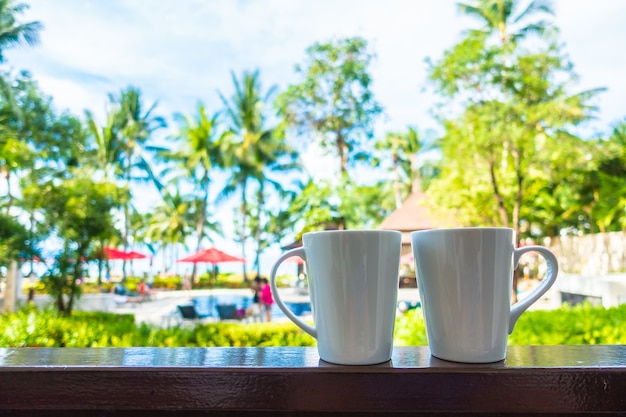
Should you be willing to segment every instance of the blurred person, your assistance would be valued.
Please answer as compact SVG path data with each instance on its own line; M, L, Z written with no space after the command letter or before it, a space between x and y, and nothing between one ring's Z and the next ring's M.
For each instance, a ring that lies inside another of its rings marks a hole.
M247 313L247 315L252 317L253 321L261 321L261 293L263 286L263 282L261 276L257 275L254 280L251 287L252 293L253 291L252 304Z
M270 286L268 282L267 278L262 278L261 302L265 311L266 322L271 322L271 308L274 302L272 295Z

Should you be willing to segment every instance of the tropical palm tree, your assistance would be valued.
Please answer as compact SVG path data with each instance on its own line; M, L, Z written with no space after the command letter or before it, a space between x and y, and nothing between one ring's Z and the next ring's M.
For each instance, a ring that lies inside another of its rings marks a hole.
M395 204L396 208L399 208L402 204L404 198L403 197L401 189L400 172L400 162L401 152L400 148L403 141L402 134L395 132L388 132L384 138L376 142L375 149L382 151L387 151L391 152L393 180L393 188Z
M114 113L108 115L107 123L103 126L99 126L94 117L92 111L85 111L87 132L94 138L95 148L91 157L91 165L101 172L104 177L108 180L113 181L116 176L116 170L119 169L118 162L121 157L121 142L115 128L114 119Z
M250 181L256 181L262 189L265 182L269 181L265 174L265 168L273 164L278 170L280 160L290 150L284 142L283 130L276 127L266 127L264 109L270 98L274 93L276 87L271 87L265 94L261 94L262 90L259 79L259 72L256 70L252 72L244 71L240 81L235 74L231 73L235 91L229 101L220 92L219 94L225 107L225 112L228 118L233 135L230 140L225 143L224 154L227 158L225 165L230 168L231 175L220 195L221 199L239 190L241 195L240 216L240 240L242 247L242 257L246 258L246 244L247 240L246 227L249 210L247 201ZM245 262L243 268L244 281L248 279ZM256 196L264 196L263 191Z
M253 179L260 169L258 163L251 150L257 140L249 140L254 136L244 132L245 139L241 142L232 140L224 144L225 166L230 172L230 176L227 180L226 184L218 196L217 201L222 201L232 195L238 190L240 191L241 201L239 208L240 221L239 237L242 249L241 253L243 258L246 259L246 248L247 236L245 227L249 213L248 200L248 189L250 180ZM243 279L247 282L247 272L246 263L243 263Z
M22 3L16 3L12 0L0 0L0 64L5 62L4 50L23 45L25 43L30 46L35 46L40 42L39 33L43 29L43 25L37 21L22 23L18 22L17 16L22 14L30 7L26 4ZM18 117L21 117L21 112L16 103L10 83L6 81L4 75L0 79L0 96L6 100Z
M119 168L118 174L129 191L131 181L140 181L153 183L159 192L163 187L155 174L147 158L147 153L154 153L166 150L162 147L152 146L147 143L155 130L165 127L166 123L163 117L152 115L158 103L154 103L146 109L143 103L140 90L131 86L124 90L117 96L110 94L109 99L115 106L111 115L114 127L118 133L120 142L117 164ZM124 205L124 227L122 236L124 249L129 249L130 207L129 202ZM123 261L123 280L126 276L126 261Z
M163 195L163 201L158 205L154 209L149 217L149 224L145 233L154 242L160 242L164 245L163 252L164 259L163 260L164 269L168 262L171 266L178 257L178 251L181 245L186 248L186 241L190 234L192 234L195 227L196 221L193 211L194 203L192 197L182 195L177 187L175 195L166 191ZM170 256L170 262L167 261L167 247L171 249Z
M154 132L159 129L167 126L164 117L152 115L158 103L153 103L145 112L140 90L134 87L129 87L117 96L110 94L109 99L117 107L113 109L112 115L121 143L121 158L118 162L121 168L122 177L128 184L132 180L150 181L160 190L162 186L153 172L145 154L166 150L162 147L151 146L148 142ZM137 168L142 176L133 176L133 168Z
M409 193L419 191L420 175L419 168L417 164L417 157L419 152L425 149L418 132L415 127L409 127L406 132L390 132L382 139L375 144L376 149L390 151L392 160L393 185L395 205L398 209Z
M173 139L182 142L180 148L173 152L169 152L160 155L174 164L174 168L180 171L185 178L192 179L197 208L196 239L197 237L196 251L201 249L203 240L208 230L218 230L217 225L209 221L208 216L210 197L210 187L212 180L212 172L224 166L224 159L222 153L222 145L232 132L221 130L217 112L209 117L204 104L199 102L196 116L177 114L174 119L178 122L179 128ZM192 277L196 276L196 264L193 265ZM169 168L161 173L167 175Z
M421 176L420 167L418 164L418 154L432 149L432 146L425 146L416 127L409 127L403 136L404 140L401 145L402 155L405 157L400 160L400 166L406 179L406 187L412 192L419 191Z
M498 33L500 42L503 46L509 42L516 42L526 37L530 34L536 34L543 36L552 31L556 30L552 23L544 20L535 21L531 20L541 14L554 15L552 0L532 0L522 10L522 1L518 0L475 0L469 3L457 3L458 11L464 14L475 18L483 23L483 28L477 31L489 34Z
M276 180L279 178L283 179L286 174L299 171L301 168L296 151L286 143L280 129L270 131L274 133L258 143L259 151L259 163L260 171L256 171L253 177L257 183L256 202L256 218L253 223L252 234L254 235L256 247L256 254L254 264L258 275L260 275L260 257L263 251L267 246L268 242L264 242L262 235L262 231L268 228L266 222L272 222L272 218L263 218L267 211L265 210L267 195L268 185L281 200L288 197L293 198L293 193L286 190L281 181ZM272 216L276 216L280 213L272 213Z
M0 0L0 63L4 63L4 56L3 51L16 46L20 46L24 43L33 46L39 44L39 32L43 29L43 25L38 21L23 23L18 22L16 16L24 13L30 6L24 3L17 3L13 0Z
M37 21L25 23L18 22L17 16L22 14L30 7L25 3L17 3L12 0L0 0L0 64L5 62L4 51L8 49L26 44L33 47L40 42L39 34L43 27L41 23ZM0 96L5 103L2 107L0 119L0 149L6 155L10 149L17 150L14 145L3 150L2 147L6 145L9 140L14 139L18 141L16 145L26 148L26 144L20 144L15 129L10 125L11 113L21 119L22 113L16 101L11 83L6 80L4 73L0 78ZM7 196L8 201L7 210L11 207L12 197L10 185L11 162L6 158L0 158L0 172L7 182L8 189ZM19 150L17 154L24 154L23 150Z
M2 202L4 206L5 212L8 215L12 207L15 196L12 190L12 177L14 172L21 168L32 168L35 158L32 151L27 144L22 141L16 136L11 135L3 138L5 140L0 140L0 177L4 181L6 189L6 201Z

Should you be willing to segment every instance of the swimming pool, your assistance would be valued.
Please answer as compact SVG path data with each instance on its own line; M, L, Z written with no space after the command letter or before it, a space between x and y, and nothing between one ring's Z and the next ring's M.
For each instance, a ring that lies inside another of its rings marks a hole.
M192 300L196 307L196 309L200 315L208 315L212 317L218 317L217 304L234 304L237 309L246 309L250 307L252 303L252 297L247 297L239 295L220 294L218 295L213 295L196 297ZM297 316L306 316L311 314L311 306L309 302L286 302L287 307ZM286 317L275 302L271 309L272 318L282 318Z

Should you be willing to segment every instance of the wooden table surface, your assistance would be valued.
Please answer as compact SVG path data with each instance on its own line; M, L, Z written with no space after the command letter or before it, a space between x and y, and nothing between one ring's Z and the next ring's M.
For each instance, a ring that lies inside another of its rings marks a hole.
M366 415L371 413L381 415L574 415L626 415L626 345L594 346L535 346L509 347L506 361L477 365L448 362L432 357L427 347L396 347L391 361L375 366L339 366L320 361L316 348L292 347L244 348L0 348L0 415L31 416L70 415L74 416L131 415L179 416L214 415Z

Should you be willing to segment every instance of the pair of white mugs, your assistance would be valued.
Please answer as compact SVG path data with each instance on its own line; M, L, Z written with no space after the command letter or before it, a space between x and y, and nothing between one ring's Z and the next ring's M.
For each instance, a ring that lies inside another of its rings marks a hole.
M508 337L520 315L552 286L558 274L558 264L554 254L545 247L535 246L515 247L515 233L512 228L469 228L437 229L411 232L411 239L421 304L431 353L438 358L455 362L478 363L496 362L505 359ZM290 320L316 339L320 358L327 362L345 365L373 365L391 360L397 298L402 234L397 231L367 230L345 230L304 233L302 247L285 252L274 264L270 276L270 284L277 304ZM293 314L283 301L276 286L276 273L281 262L295 255L306 260L314 327ZM522 254L532 251L539 253L547 261L547 273L539 285L521 301L511 306L513 272Z

